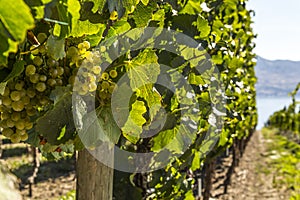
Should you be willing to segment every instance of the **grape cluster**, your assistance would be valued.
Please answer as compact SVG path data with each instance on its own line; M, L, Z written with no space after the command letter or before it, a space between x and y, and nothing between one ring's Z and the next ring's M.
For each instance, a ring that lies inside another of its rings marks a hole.
M78 45L78 49L73 48L68 51L67 55L72 56L72 62L78 66L78 61L80 61L80 67L79 71L74 70L75 74L71 78L70 83L74 84L73 92L74 91L81 95L96 95L98 100L100 104L107 104L116 85L114 82L118 75L118 72L114 69L109 70L111 71L106 72L106 71L102 72L101 64L102 62L100 55L101 52L106 50L102 48L100 51L85 51L89 48L89 44L87 42L83 42ZM84 60L81 58L84 57Z
M69 64L66 66L63 60L57 61L47 55L46 41L48 36L44 33L40 33L37 37L38 41L42 44L38 48L33 46L31 48L31 53L26 61L25 69L21 75L13 80L7 83L3 95L0 95L0 120L1 118L0 126L3 135L11 139L12 142L16 143L22 141L26 141L28 138L28 131L33 128L33 121L52 104L52 102L49 97L53 89L57 86L63 86L69 84L69 76L75 71L73 66ZM68 51L70 53L75 47L71 46ZM85 44L85 51L89 48L86 41ZM80 59L75 60L78 66ZM84 50L82 49L82 54Z
M48 36L44 33L39 33L37 38L41 45L37 47L31 46L31 53L26 61L25 69L21 75L9 82L5 88L4 94L0 96L0 119L1 117L0 127L3 135L9 138L15 143L28 140L28 131L32 129L34 125L34 121L53 104L50 98L51 92L58 86L65 86L69 85L73 86L73 91L81 95L94 95L102 105L107 103L115 87L114 79L119 75L115 69L102 73L100 53L102 51L90 51L90 43L86 41L78 44L68 45L65 58L61 60L56 60L47 54L47 48L46 41Z
M101 77L102 78L98 86L97 91L97 95L100 103L102 104L106 104L110 101L111 95L116 87L117 86L114 81L114 80L118 75L117 71L113 69L108 72L104 72Z

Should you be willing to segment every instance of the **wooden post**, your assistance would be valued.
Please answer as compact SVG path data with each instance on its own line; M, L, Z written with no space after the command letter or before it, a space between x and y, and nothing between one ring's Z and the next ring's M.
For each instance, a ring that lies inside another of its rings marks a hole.
M76 196L76 200L112 200L113 192L113 169L109 167L102 163L93 156L88 150L84 149L84 150L78 152L78 156L76 170L77 179ZM96 156L108 156L108 158L111 158L112 164L114 159L113 154L113 147L110 151L108 148L104 151L102 147L101 149L94 150Z
M206 164L205 171L205 186L204 186L205 188L203 196L203 200L209 200L210 198L212 186L212 179L214 175L215 161L214 159L210 161L210 162Z

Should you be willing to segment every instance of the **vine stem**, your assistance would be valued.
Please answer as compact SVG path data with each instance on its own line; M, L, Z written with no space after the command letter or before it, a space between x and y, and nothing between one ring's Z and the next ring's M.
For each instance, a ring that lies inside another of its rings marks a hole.
M28 178L29 186L29 197L32 197L32 187L35 183L37 175L39 170L40 164L39 155L39 151L37 147L30 147L30 150L32 154L33 158L33 171L32 175Z

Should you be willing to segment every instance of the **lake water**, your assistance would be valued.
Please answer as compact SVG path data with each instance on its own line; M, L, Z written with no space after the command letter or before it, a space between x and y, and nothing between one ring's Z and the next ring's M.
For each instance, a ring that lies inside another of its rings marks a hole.
M290 97L257 97L257 101L258 117L258 121L257 130L259 130L263 127L265 122L268 120L269 116L273 114L274 112L279 110L283 108L284 106L288 106L292 101L292 98Z

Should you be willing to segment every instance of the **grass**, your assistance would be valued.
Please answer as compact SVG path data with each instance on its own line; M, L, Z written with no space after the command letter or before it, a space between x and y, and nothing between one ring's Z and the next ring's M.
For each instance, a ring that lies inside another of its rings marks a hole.
M60 197L59 200L75 200L76 198L76 191L74 190L69 191L66 195Z
M266 169L265 172L271 171L275 171L277 175L273 179L273 183L275 187L279 188L283 187L287 187L291 192L290 200L300 200L300 145L294 142L290 141L285 137L280 135L278 129L269 129L265 128L261 130L265 139L271 142L267 142L267 150L268 154L266 155L269 159L268 163L269 169ZM264 172L264 170L261 171Z

